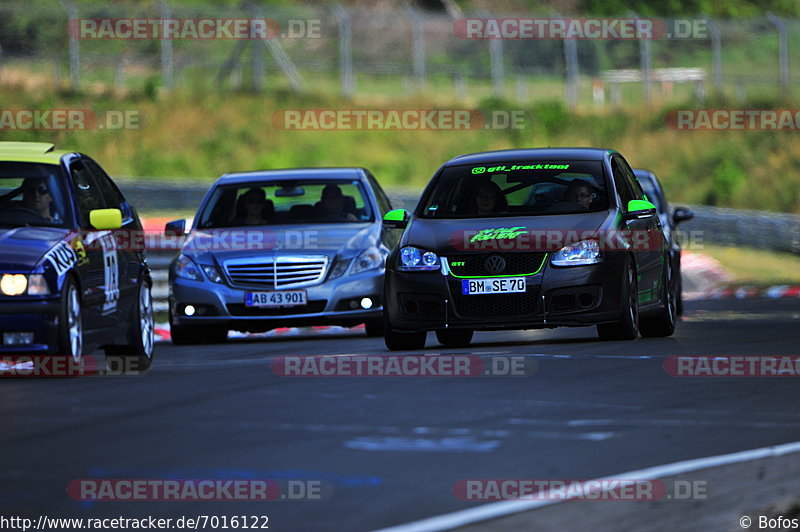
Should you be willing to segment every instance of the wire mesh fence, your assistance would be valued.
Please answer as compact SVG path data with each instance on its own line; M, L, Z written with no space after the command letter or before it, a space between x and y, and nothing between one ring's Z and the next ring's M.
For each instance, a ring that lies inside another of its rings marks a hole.
M613 19L559 19L531 14L434 12L411 9L328 6L257 6L250 3L235 7L185 5L176 0L165 0L143 4L98 2L94 0L42 4L8 0L0 6L0 83L42 83L87 90L98 87L131 90L163 90L178 87L255 90L280 89L360 96L394 97L424 93L462 100L496 96L523 102L562 99L572 106L703 101L713 91L741 100L794 95L798 80L790 75L799 67L800 54L792 54L790 44L800 38L800 21L766 16L758 19L710 20L701 16L666 20L638 19L633 15L617 20L649 20L658 32L641 38L618 38L611 32L589 35L588 29ZM587 33L519 36L502 30L492 35L488 22L516 21L516 29L533 22L563 20ZM204 36L203 28L240 24L251 25L267 19L274 33L265 38L237 38L223 31ZM157 30L139 35L124 30L147 22ZM475 21L484 30L473 35L458 30ZM179 32L167 35L168 21L174 22Z

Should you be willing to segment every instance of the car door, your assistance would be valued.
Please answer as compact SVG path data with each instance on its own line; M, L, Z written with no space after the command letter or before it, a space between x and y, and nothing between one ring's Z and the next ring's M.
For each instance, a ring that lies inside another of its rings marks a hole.
M122 194L104 170L92 159L84 156L84 161L91 173L108 207L119 209L122 213L122 225L115 239L116 245L116 257L119 302L117 306L117 322L127 323L129 313L137 301L139 284L141 277L141 265L144 258L142 227L131 207L125 200Z
M84 327L88 330L112 327L116 322L116 311L119 299L119 291L118 287L119 271L115 237L111 231L97 231L90 224L90 210L109 208L92 174L89 170L84 159L80 158L70 162L69 169L77 205L77 213L88 265L81 273L81 283L84 319Z
M656 214L639 218L626 219L622 228L630 231L633 237L634 254L637 267L639 290L639 299L641 303L647 303L659 298L659 293L654 289L661 278L661 263L662 259L660 223ZM612 169L616 189L620 199L620 208L623 213L628 213L627 205L629 201L636 199L643 200L645 195L636 181L632 171L626 161L620 155L612 156Z

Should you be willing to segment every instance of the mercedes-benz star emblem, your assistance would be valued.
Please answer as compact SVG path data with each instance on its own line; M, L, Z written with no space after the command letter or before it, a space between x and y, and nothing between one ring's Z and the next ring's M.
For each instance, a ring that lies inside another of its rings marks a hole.
M506 266L506 261L502 256L496 255L491 255L485 260L484 266L487 272L491 274L498 274L505 270Z

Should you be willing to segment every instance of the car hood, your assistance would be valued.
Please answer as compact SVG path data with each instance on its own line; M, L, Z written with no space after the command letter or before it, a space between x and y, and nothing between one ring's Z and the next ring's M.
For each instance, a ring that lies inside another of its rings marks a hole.
M488 242L483 242L481 246L471 245L473 236L484 230L511 229L530 232L556 232L561 242L568 243L580 239L588 233L594 233L611 222L615 217L608 211L586 213L516 217L508 217L469 219L445 219L417 218L412 221L404 234L401 246L410 245L445 255L449 253L470 250L492 249ZM493 249L532 249L530 245L510 246L506 247L502 245ZM525 237L520 237L519 242Z
M37 227L20 227L18 228L0 228L0 268L4 271L32 271L42 259L47 252L53 249L63 242L67 241L70 233L68 229Z
M380 225L373 223L345 223L343 224L320 224L286 225L254 228L250 229L230 228L192 230L184 244L182 251L201 262L208 263L212 258L221 263L226 259L264 255L325 255L332 259L337 256L342 257L351 257L367 247L377 244L380 234Z

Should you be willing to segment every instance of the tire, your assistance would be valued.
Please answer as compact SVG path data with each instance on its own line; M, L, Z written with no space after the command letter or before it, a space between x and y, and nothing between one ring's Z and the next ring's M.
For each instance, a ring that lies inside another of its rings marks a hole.
M58 342L58 354L62 356L71 357L77 362L81 359L83 352L83 337L82 314L80 291L74 280L68 278L62 287L61 302L62 306L59 317Z
M394 351L423 349L425 345L427 334L425 331L419 332L397 332L392 330L388 318L386 311L384 309L384 316L383 323L385 344L388 349Z
M122 373L138 373L147 371L150 367L153 360L155 339L152 296L150 283L143 279L139 286L137 297L129 314L131 318L128 334L129 335L128 344L122 345L109 346L104 349L109 370Z
M436 331L437 341L441 344L452 347L468 347L473 337L474 331L470 329L441 329Z
M640 331L643 337L664 337L671 336L674 332L678 315L677 298L673 268L670 261L666 261L666 266L663 283L662 301L663 306L659 311L657 315L650 317L642 317L640 321Z
M384 328L383 321L379 319L375 319L365 322L365 332L368 337L380 337L384 335Z
M192 345L221 343L226 341L228 330L223 327L212 325L180 325L174 324L170 312L170 330L171 342L175 345Z
M621 321L605 324L598 324L597 329L598 335L601 340L633 340L637 338L639 333L638 281L632 257L630 258L626 267L626 274L621 296L621 301L623 304Z

